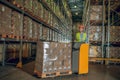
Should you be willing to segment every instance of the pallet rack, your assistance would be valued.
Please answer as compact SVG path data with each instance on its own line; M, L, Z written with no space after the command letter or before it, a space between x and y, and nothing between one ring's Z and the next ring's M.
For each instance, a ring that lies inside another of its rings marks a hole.
M43 39L43 34L40 38L36 39L31 39L33 40L29 39L24 39L23 34L23 28L22 26L22 31L21 36L22 36L18 41L16 38L6 37L3 38L1 35L0 40L0 41L3 45L4 46L3 48L2 63L3 67L6 63L5 60L6 50L8 44L7 44L8 42L12 44L12 43L16 44L17 43L21 44L20 45L19 60L18 67L23 67L21 66L22 62L22 51L23 43L30 43L32 46L32 44L36 44L36 42L40 40L42 41L46 41L61 42L71 42L72 37L71 35L72 27L72 23L70 11L69 11L65 8L69 8L64 5L67 5L66 2L60 1L60 0L56 2L51 0L54 5L56 6L52 6L55 8L57 5L59 10L60 9L60 15L62 15L64 20L63 20L57 15L55 14L58 12L54 12L54 11L51 7L47 1L48 0L38 0L38 3L42 5L43 9L44 10L45 10L50 13L57 23L56 25L51 25L51 23L49 23L44 19L39 17L29 10L25 8L23 7L25 6L20 6L20 4L16 3L15 0L9 1L11 0L0 0L0 4L4 5L17 12L23 15L23 17L26 16L28 17L33 21L42 26L42 30L41 30L43 33L43 28L46 28L48 30L48 34L46 39ZM60 7L61 6L63 7L61 10ZM65 11L65 13L62 13L62 11ZM41 15L40 13L39 15ZM31 50L31 47L30 48Z
M119 12L116 11L117 6L119 9L120 2L116 0L117 1L109 0L86 0L84 5L85 5L84 11L83 18L84 25L88 26L86 28L86 30L88 34L88 38L90 35L89 36L90 30L90 26L95 25L100 25L102 26L102 30L101 34L102 36L102 40L100 41L90 41L89 39L89 43L92 45L102 46L101 47L101 57L94 58L90 58L96 60L101 61L102 65L103 63L108 64L111 62L109 61L118 61L119 63L119 58L113 57L114 58L110 57L110 48L113 47L117 47L115 46L119 47L120 45L119 46L119 41L112 41L110 40L112 35L111 36L110 29L111 31L111 26L117 26L115 25L119 26L120 25L116 23L119 23ZM91 21L90 19L90 15L91 13L90 12L92 4L95 5L101 5L102 7L102 20L99 24L97 21ZM116 4L116 8L115 6ZM112 54L114 54L113 52Z

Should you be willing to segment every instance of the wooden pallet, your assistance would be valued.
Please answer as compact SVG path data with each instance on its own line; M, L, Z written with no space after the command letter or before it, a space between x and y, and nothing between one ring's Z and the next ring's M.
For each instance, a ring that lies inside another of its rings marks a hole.
M49 73L51 72L47 73L41 73L38 71L34 71L34 73L37 77L44 78L51 77L55 77L59 76L58 72L53 72Z
M61 72L57 72L57 73L59 76L70 75L72 74L72 71L63 71Z
M32 11L33 10L30 10L26 8L24 8L24 11L28 13L32 16L34 16L34 15Z
M17 3L15 2L17 1L12 1L12 4L21 9L24 10L24 8L20 5Z
M1 34L0 36L3 38L12 38L12 35L5 34Z

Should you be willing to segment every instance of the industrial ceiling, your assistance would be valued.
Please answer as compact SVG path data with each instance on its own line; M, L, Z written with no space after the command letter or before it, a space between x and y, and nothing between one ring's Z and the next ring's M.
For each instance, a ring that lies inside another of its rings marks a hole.
M83 13L84 9L85 3L86 0L67 0L67 2L72 14L72 18L73 22L82 22ZM110 3L111 7L111 12L114 10L118 15L120 19L120 0L110 0L111 4ZM91 3L89 4L94 5L102 5L103 4L103 0L90 0ZM105 2L106 8L109 0L105 0ZM107 17L107 16L106 14L106 19ZM106 13L107 14L107 10Z
M67 0L68 4L72 14L72 18L73 22L81 22L82 20L83 13L84 3L85 0Z

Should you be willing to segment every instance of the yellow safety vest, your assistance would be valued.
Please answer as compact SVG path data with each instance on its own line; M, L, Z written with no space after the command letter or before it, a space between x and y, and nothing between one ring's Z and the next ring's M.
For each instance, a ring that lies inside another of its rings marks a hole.
M82 33L79 32L77 33L76 34L76 41L79 42L85 42L87 38L87 34L85 33L84 32L82 38L80 38L80 34Z

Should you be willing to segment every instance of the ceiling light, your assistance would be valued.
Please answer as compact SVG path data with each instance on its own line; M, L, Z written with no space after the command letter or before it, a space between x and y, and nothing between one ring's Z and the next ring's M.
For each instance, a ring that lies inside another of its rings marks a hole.
M77 8L76 4L74 7L75 8Z
M75 15L78 15L78 12L76 12Z

